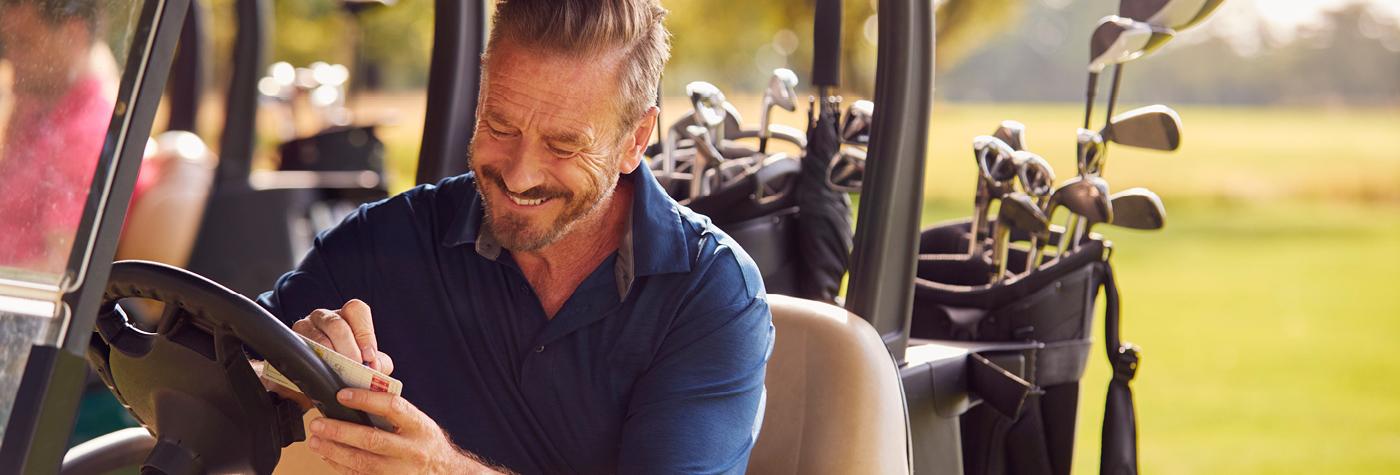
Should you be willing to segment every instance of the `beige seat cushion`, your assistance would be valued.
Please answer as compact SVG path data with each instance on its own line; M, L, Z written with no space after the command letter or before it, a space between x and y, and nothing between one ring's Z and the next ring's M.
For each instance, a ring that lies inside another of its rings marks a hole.
M181 267L186 265L196 239L213 179L217 160L197 135L183 131L171 131L157 136L155 146L145 159L157 170L159 180L148 188L131 206L116 255L118 260L135 259L154 261Z
M908 434L903 393L896 367L877 332L864 320L834 305L770 294L769 298L777 339L766 371L767 407L760 435L750 459L749 472L762 474L909 474Z

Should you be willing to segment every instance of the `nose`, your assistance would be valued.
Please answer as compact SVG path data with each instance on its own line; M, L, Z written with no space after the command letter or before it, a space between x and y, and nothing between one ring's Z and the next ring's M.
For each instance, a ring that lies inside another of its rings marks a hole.
M522 193L532 189L544 183L543 157L538 153L532 151L533 147L520 147L518 154L507 159L501 169L502 177L508 190L512 193Z

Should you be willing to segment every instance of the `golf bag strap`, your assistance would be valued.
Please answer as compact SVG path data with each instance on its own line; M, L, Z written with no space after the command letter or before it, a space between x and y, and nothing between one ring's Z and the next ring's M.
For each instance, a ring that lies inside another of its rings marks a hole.
M1102 447L1100 469L1102 474L1133 475L1138 474L1136 418L1130 383L1136 373L1140 352L1135 346L1121 341L1119 332L1120 314L1119 295L1111 266L1105 262L1102 267L1104 274L1102 285L1105 292L1106 307L1105 320L1106 344L1109 360L1113 368L1113 375L1108 388L1102 432Z

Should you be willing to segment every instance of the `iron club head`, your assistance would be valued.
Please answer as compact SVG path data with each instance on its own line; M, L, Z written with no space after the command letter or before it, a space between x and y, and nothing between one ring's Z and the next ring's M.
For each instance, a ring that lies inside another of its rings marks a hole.
M1165 226L1166 211L1160 197L1148 189L1139 187L1127 189L1111 195L1111 204L1113 211L1113 218L1108 224L1126 228L1144 230L1159 230Z
M1135 60L1155 50L1173 37L1174 33L1171 29L1113 15L1102 18L1091 36L1089 72L1095 74L1102 72L1109 65L1119 64Z
M1181 120L1176 111L1164 105L1158 104L1135 109L1113 117L1108 125L1101 133L1104 139L1123 145L1162 151L1173 151L1179 148L1181 139Z

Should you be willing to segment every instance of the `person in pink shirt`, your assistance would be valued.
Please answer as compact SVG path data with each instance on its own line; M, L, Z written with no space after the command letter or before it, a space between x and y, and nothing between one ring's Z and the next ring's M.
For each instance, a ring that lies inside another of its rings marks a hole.
M63 272L82 213L115 104L110 91L117 80L107 67L94 66L92 50L98 43L95 33L98 9L95 0L0 0L0 41L4 46L4 58L13 70L8 122L0 142L0 266L54 274Z

